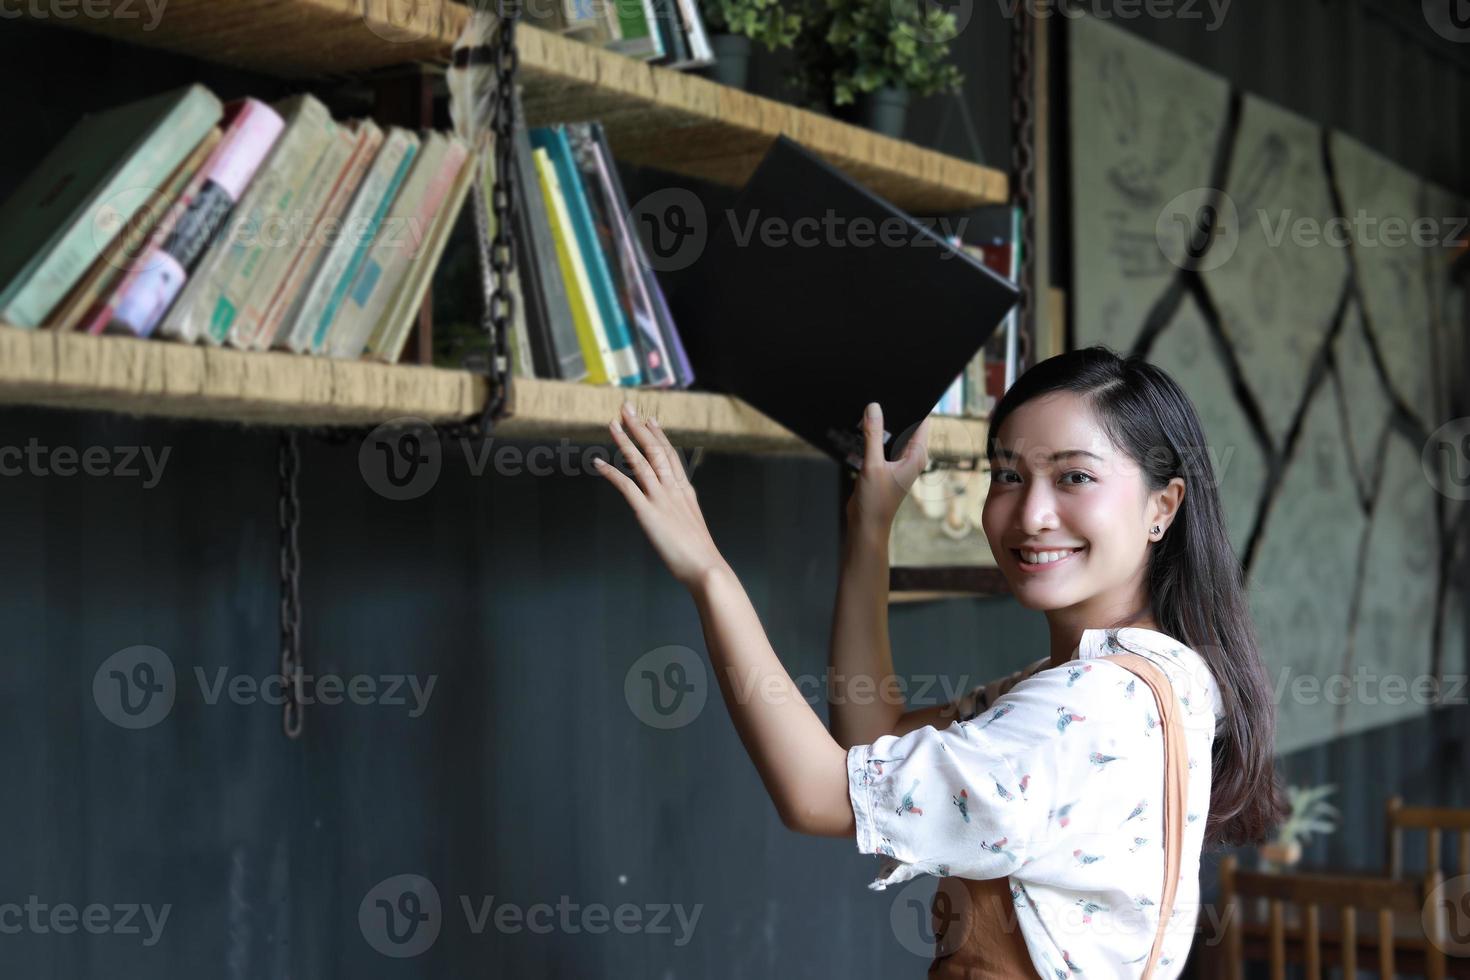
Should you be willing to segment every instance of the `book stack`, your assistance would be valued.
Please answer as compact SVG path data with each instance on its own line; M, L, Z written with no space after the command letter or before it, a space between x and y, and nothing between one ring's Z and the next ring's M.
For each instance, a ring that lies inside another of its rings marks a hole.
M935 407L935 414L977 417L986 417L1000 398L1015 380L1019 372L1018 338L1019 306L1008 313L999 330L993 333L982 348L950 386ZM972 255L994 271L1013 282L1018 281L1020 257L1019 238L1021 215L1019 208L1013 208L1011 214L1011 236L977 244L966 243L956 236L949 236L950 243Z
M709 66L716 60L696 0L545 0L540 3L524 5L524 19L535 26L668 68L685 69Z
M515 130L514 162L518 253L519 296L509 344L514 375L609 385L689 388L695 377L655 272L634 226L625 192L601 124L595 121Z
M480 155L454 134L386 127L363 118L338 123L320 101L304 93L269 104L248 97L225 104L203 86L195 85L82 118L0 209L0 320L26 328L127 334L256 350L276 349L351 359L398 361L449 234L468 193Z

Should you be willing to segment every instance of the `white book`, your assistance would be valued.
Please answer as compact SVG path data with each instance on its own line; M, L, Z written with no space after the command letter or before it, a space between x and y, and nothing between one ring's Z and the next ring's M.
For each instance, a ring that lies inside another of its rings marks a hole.
M287 331L287 347L298 353L321 352L337 309L345 299L345 294L410 166L419 141L417 135L400 127L391 127L383 144L355 195L341 224L340 230L303 293L303 298Z
M260 324L251 341L251 349L260 350L286 346L290 326L303 301L306 289L339 232L341 220L384 141L383 131L370 119L354 119L343 130L347 140L345 165L334 175L328 174L327 196L304 248L296 251L275 294L264 301L263 310L257 314L253 305L247 309L246 316L259 315Z
M330 328L327 352L330 356L351 359L359 357L415 254L431 230L434 212L424 213L427 201L436 210L458 172L458 166L445 178L443 170L450 143L443 133L429 132L425 138L412 170L348 292L337 316L339 321Z
M472 155L462 167L444 204L440 209L430 237L415 259L374 333L367 350L369 356L392 363L397 362L417 317L451 233L475 179L478 159Z
M288 215L278 228L270 228L266 235L269 246L259 258L253 281L249 284L226 339L231 346L247 350L266 346L267 313L289 282L298 261L310 249L312 237L333 190L357 144L358 136L347 126L333 123L331 136L324 151L307 173L303 183L292 191L289 201L282 203Z

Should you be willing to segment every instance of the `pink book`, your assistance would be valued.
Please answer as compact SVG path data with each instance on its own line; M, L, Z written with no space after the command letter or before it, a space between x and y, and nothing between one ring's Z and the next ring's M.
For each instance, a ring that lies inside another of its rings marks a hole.
M182 289L191 268L224 231L231 211L284 129L284 119L269 106L259 100L247 98L227 104L223 121L224 136L109 297L92 308L80 328L96 335L108 330L142 337L149 337Z

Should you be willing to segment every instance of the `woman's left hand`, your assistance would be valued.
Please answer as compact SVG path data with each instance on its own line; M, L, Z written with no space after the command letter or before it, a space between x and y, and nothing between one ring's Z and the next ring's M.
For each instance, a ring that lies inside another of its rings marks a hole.
M623 403L623 421L611 420L609 427L614 440L628 462L636 480L600 458L594 465L628 500L640 525L677 581L691 589L706 571L725 564L709 533L696 498L695 491L673 446L655 419L646 421L638 416L630 403Z

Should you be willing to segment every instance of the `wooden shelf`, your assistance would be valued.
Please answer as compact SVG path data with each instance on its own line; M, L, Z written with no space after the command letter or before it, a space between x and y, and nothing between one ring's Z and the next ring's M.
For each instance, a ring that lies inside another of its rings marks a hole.
M782 133L804 145L897 206L918 214L954 211L1008 199L1007 175L998 171L680 71L665 69L525 25L518 32L525 111L531 124L600 118L617 158L731 186L741 186L776 136ZM416 61L445 62L469 15L466 7L444 0L172 0L151 30L152 18L81 17L46 22L286 78L365 71Z
M443 423L477 416L487 394L483 380L471 372L412 365L390 365L270 352L246 352L152 340L28 330L0 324L0 404L44 406L285 426L371 425L404 416ZM514 380L508 415L497 424L496 433L505 438L558 439L590 443L610 443L606 426L628 399L644 414L656 414L677 445L710 450L817 456L819 451L738 398L718 394L638 388L632 389L535 379ZM935 416L929 440L931 460L967 459L984 454L985 421Z

